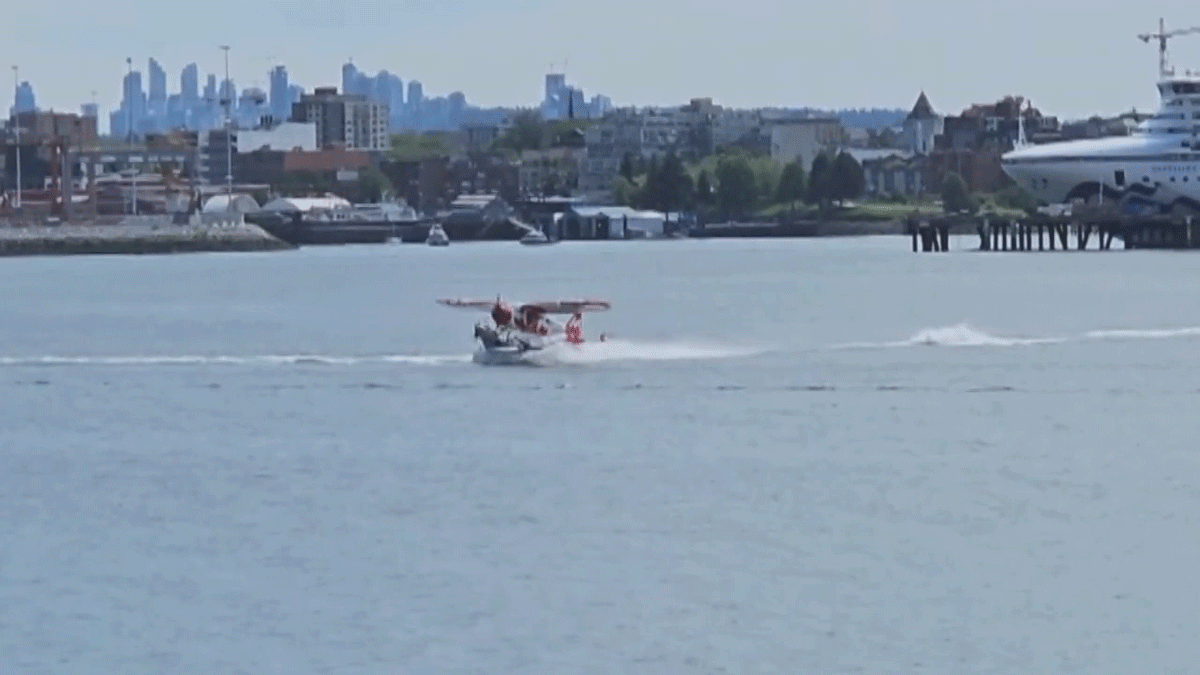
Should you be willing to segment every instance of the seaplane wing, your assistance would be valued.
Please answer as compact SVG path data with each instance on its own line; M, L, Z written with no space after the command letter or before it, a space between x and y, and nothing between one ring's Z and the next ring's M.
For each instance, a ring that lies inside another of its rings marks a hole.
M482 300L455 298L446 298L442 299L437 299L437 303L446 306L455 308L477 310L487 310L493 307L497 301L493 300Z
M566 300L524 303L521 308L535 308L547 314L574 314L588 312L605 311L611 308L611 304L606 301L590 299L582 300Z

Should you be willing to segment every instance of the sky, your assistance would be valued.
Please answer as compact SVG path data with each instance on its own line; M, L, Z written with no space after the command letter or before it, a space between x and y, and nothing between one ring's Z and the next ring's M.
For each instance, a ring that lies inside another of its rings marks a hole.
M1008 94L1025 96L1044 113L1067 119L1156 107L1157 43L1137 40L1137 34L1156 31L1161 16L1169 29L1200 25L1200 6L1168 0L1143 0L1134 12L1094 0L1014 1L987 3L940 0L740 0L731 3L697 0L357 0L353 3L322 0L211 0L189 5L149 0L62 0L54 3L16 2L0 21L0 57L34 85L40 107L75 111L94 96L104 115L118 104L126 56L144 73L148 57L155 56L168 72L169 89L177 91L180 68L195 60L202 73L224 73L220 44L230 44L230 74L239 86L267 86L267 70L278 62L287 65L292 81L305 87L340 85L340 66L348 59L370 74L384 68L406 80L420 79L428 96L461 90L474 105L534 105L541 99L542 76L554 65L587 94L606 93L618 105L673 105L701 96L731 107L781 106L909 108L923 89L938 112L955 115L970 104L992 102ZM1178 69L1200 69L1200 33L1170 40L1169 55Z

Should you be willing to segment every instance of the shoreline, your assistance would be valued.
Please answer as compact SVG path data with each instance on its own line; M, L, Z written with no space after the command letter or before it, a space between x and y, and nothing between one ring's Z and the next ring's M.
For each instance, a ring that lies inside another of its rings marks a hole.
M60 224L20 224L0 220L0 257L80 255L140 255L211 252L255 252L291 250L295 247L271 235L258 226L237 220L204 218L182 223L175 222L168 216L128 217L113 224L100 224L93 221L67 222Z
M690 236L694 238L761 238L765 237L794 238L817 238L890 235L907 236L911 234L908 221L904 219L886 220L806 220L783 223L773 222L750 222L716 223L697 228ZM976 232L975 224L963 223L951 226L951 234L967 234Z
M218 214L201 214L181 223L169 216L128 216L111 219L70 221L59 224L21 223L0 219L0 258L16 257L79 255L156 255L215 252L262 252L294 250L311 246L339 245L343 242L293 244L258 225ZM681 239L824 238L874 236L910 236L908 221L902 219L889 220L809 220L784 223L772 222L738 222L709 224L677 237L652 237L648 239L674 238ZM950 234L976 234L975 225L965 223L952 226ZM482 243L486 240L463 240L455 243Z

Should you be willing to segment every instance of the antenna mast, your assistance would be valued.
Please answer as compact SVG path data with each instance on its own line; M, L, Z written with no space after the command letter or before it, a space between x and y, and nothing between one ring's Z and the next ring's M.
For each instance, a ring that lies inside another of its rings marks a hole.
M1200 27L1192 27L1170 31L1166 31L1164 21L1160 16L1159 25L1159 31L1155 33L1144 33L1137 36L1142 41L1148 43L1152 39L1157 39L1159 43L1159 60L1160 76L1164 77L1173 75L1173 69L1168 69L1167 64L1167 42L1168 38L1176 37L1182 35L1200 32Z

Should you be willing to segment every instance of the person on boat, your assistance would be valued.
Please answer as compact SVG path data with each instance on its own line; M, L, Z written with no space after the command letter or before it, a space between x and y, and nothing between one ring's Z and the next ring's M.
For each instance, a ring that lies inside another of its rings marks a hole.
M542 335L547 335L549 331L547 327L541 322L543 312L539 307L533 306L523 306L514 318L514 323L518 330L531 333L536 333Z
M491 311L490 315L497 328L504 328L510 326L514 318L512 310L498 298Z
M582 317L580 313L575 313L567 323L565 327L566 341L577 344L582 343L583 339L581 323Z

